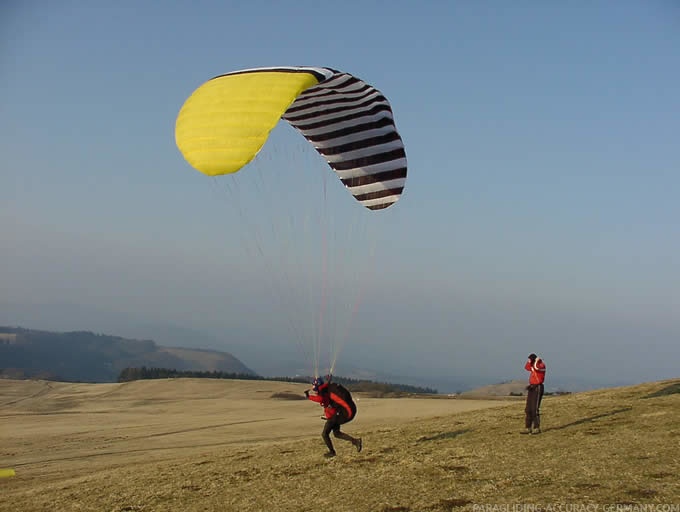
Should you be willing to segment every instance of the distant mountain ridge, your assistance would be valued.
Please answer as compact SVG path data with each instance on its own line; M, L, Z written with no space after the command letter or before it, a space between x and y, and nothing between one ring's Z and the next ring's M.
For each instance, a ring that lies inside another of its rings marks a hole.
M25 378L47 378L56 380L84 382L115 382L123 368L140 366L171 368L179 370L220 371L234 373L256 375L253 371L230 353L214 350L193 349L161 346L152 340L138 340L84 331L59 332L27 329L20 327L0 326L0 377Z
M529 382L522 380L513 380L504 382L493 384L483 386L462 392L459 396L472 398L481 396L488 397L505 397L513 395L521 395L526 394L526 387Z

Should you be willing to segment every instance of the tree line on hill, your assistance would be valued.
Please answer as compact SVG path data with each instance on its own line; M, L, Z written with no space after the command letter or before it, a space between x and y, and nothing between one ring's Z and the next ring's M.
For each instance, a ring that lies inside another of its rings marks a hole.
M181 378L199 378L249 380L292 382L309 384L313 379L308 376L282 377L265 377L257 375L219 371L202 371L180 370L165 368L152 368L144 366L124 368L119 374L118 382L126 382L138 380ZM333 376L333 381L344 385L353 392L364 392L382 396L393 394L438 394L438 390L427 387L421 387L403 384L385 383L362 379Z

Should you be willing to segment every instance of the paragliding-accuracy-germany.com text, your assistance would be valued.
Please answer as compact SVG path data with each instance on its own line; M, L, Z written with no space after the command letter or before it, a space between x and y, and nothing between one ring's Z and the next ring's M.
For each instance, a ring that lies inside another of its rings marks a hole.
M577 503L534 504L524 503L500 503L498 504L474 504L472 507L473 512L536 512L540 511L545 512L680 512L680 503L635 504L611 503L607 504Z

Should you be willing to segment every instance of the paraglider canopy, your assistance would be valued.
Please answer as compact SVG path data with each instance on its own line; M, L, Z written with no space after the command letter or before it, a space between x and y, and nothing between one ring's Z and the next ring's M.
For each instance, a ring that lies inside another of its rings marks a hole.
M398 201L404 187L407 173L406 156L402 140L396 129L390 104L378 90L352 75L329 68L307 67L279 67L242 70L215 77L201 86L186 100L177 117L175 135L177 146L187 161L200 172L212 176L237 172L251 161L264 145L271 131L281 118L298 130L324 158L350 193L365 207L374 210L386 208Z
M343 342L349 338L353 321L363 300L377 242L367 231L377 218L370 210L383 210L398 201L405 187L407 164L403 141L396 129L390 104L380 91L351 74L324 67L286 67L249 68L216 76L197 88L183 104L176 119L175 140L182 155L192 167L209 176L232 175L212 182L226 187L234 219L242 224L243 245L251 258L262 258L271 278L270 289L288 315L291 337L314 363L314 375L318 375L323 352L329 352L328 374L333 372ZM281 119L303 136L301 149L288 145L297 135L287 139L282 151L267 151L266 144L276 149L277 137L275 128ZM327 188L327 179L334 180L333 173L344 187ZM346 189L364 208L357 208L341 188ZM262 172L263 162L272 163L274 172ZM325 390L330 381L321 379L317 389ZM308 154L314 159L314 165L305 165ZM247 195L248 183L253 187Z

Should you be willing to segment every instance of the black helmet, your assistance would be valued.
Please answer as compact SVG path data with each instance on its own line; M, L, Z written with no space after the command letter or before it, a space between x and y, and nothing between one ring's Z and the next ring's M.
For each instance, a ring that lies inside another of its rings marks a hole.
M318 392L320 387L323 386L324 382L322 378L320 377L316 377L313 381L313 390L316 392Z
M537 359L537 355L535 353L531 353L528 357L529 360L533 361Z

